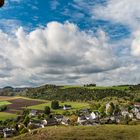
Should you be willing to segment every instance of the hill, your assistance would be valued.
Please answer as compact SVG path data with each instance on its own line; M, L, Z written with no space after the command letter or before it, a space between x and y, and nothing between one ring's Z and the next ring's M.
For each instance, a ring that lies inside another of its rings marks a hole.
M139 131L140 129L140 125L134 126L113 125L104 125L102 126L78 126L70 127L72 126L66 127L62 126L58 127L47 127L43 129L40 129L32 131L29 135L29 133L13 138L7 139L8 140L32 140L30 139L37 140L76 140L140 140L140 135Z

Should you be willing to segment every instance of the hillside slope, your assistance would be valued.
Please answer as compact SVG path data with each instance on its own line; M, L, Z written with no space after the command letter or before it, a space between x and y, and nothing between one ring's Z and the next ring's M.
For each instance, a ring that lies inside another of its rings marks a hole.
M69 126L67 127L63 126L57 127L47 127L43 129L34 130L32 133L33 134L27 134L19 136L14 138L8 139L6 140L32 140L30 139L37 140L140 140L140 135L139 131L140 129L140 125L134 126L113 125L112 125L105 125L101 126L86 126L88 127L82 126L77 126L73 127Z

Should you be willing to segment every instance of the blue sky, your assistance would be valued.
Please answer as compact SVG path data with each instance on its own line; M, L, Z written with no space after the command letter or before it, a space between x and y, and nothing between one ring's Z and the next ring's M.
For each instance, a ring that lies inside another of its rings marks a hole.
M5 86L9 85L16 86L35 86L46 83L59 84L83 84L93 82L99 85L130 84L139 83L140 76L139 72L140 62L139 64L140 50L140 31L139 24L140 14L139 0L63 0L7 0L5 6L0 9L0 51L1 49L0 58L0 85ZM17 76L20 75L20 80Z

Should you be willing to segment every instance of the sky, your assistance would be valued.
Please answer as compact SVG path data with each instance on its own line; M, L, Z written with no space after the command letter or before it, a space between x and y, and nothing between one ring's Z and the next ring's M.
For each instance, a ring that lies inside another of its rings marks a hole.
M70 85L78 85L91 83L95 83L98 85L110 85L133 84L140 83L140 5L140 0L25 0L6 0L4 7L0 8L0 87L9 86L21 87L30 86L37 86L45 84Z

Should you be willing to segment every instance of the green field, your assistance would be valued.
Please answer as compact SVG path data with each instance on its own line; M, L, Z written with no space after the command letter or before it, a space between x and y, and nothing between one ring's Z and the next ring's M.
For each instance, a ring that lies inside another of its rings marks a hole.
M60 89L64 89L75 88L81 88L94 89L104 90L105 89L109 89L122 90L128 90L129 88L129 86L94 86L90 87L78 86L71 85L68 85L64 86Z
M6 101L0 101L0 106L5 105L7 105L12 104L10 102Z
M30 139L37 140L140 140L140 135L139 131L140 129L140 125L132 126L114 125L103 125L99 126L70 126L66 127L64 126L60 126L56 127L56 126L51 127L47 127L43 129L42 129L35 130L31 133L26 134L13 138L7 140L32 140Z
M84 108L88 108L89 106L89 104L88 103L78 102L59 102L60 106L66 105L65 104L73 106L72 107L72 109L68 111L70 111L70 112ZM45 106L47 106L51 107L51 101L46 102L48 103L39 104L39 105L31 106L27 107L30 109L43 110L44 110ZM57 113L62 113L65 111L62 109L58 109L56 110L52 110L55 111Z
M0 112L0 120L3 121L7 119L15 118L16 116L16 114L13 114L4 112Z

